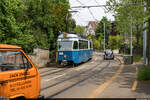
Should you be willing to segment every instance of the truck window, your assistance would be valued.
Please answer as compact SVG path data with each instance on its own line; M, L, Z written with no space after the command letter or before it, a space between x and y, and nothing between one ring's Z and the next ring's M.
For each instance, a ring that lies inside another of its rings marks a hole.
M29 68L31 68L31 65L23 54L19 51L0 51L0 70L3 71L13 70L24 69L28 67Z

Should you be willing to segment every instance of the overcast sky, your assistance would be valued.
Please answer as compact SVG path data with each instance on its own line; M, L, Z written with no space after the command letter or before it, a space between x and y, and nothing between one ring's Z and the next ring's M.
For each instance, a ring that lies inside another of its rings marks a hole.
M95 8L91 7L93 8L72 8L73 12L74 10L76 11L80 11L76 13L72 13L73 17L73 19L75 19L77 25L79 25L86 26L90 20L91 21L101 20L102 17L105 16L109 19L111 20L115 20L114 19L111 13L105 13L104 7L93 7ZM107 0L69 0L71 7L76 6L83 6L98 5L105 5ZM92 14L90 12L91 10ZM94 16L94 18L92 17ZM92 15L93 13L93 16Z

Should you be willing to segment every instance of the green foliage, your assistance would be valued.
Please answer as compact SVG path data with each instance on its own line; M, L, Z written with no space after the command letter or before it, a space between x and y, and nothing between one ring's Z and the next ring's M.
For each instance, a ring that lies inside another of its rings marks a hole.
M74 28L74 32L77 33L78 33L82 36L85 29L85 27L83 26L78 25Z
M120 49L124 44L123 36L119 35L115 36L109 36L108 48L113 50L118 49Z
M138 55L133 55L133 62L137 62L141 61L142 56Z
M56 51L56 41L60 31L66 31L66 18L67 16L70 25L68 25L70 30L72 30L75 26L75 22L71 17L71 13L70 15L68 11L70 7L69 2L68 0L1 0L0 3L0 39L1 43L5 43L22 46L21 47L26 51L24 52L32 52L33 47L38 47Z
M104 34L104 22L105 24L105 43L108 44L109 36L109 34L111 30L111 22L109 21L108 20L106 17L103 17L98 24L98 26L96 30L96 36L97 40L98 38L100 35L100 34ZM103 35L101 35L101 36L102 36Z
M142 37L142 33L144 29L143 28L143 19L145 19L146 13L144 13L144 9L143 0L109 0L107 3L108 6L106 8L108 12L113 12L114 14L116 26L116 30L123 35L127 34L125 35L128 37L129 37L131 33L131 27L132 25L133 34L136 38L136 39L135 43L136 42L135 46L139 49L140 47L142 50L142 45L141 45L143 41L141 41ZM136 3L139 5L134 5L132 4Z
M95 49L99 50L100 46L100 42L96 39L93 39L94 49Z
M33 36L34 35L26 34L21 34L17 39L15 38L8 41L4 41L4 43L9 44L21 46L25 51L32 52L33 51L33 47L36 47L36 42Z
M150 80L150 67L148 66L143 66L138 72L137 79L141 81L145 81Z
M9 40L10 38L14 38L18 36L20 33L21 35L21 32L20 27L16 24L18 24L16 21L15 16L14 16L18 9L18 1L16 0L10 1L12 0L1 0L0 3L0 36L1 34L0 41L3 42L5 40Z
M93 36L88 36L88 38L93 40L94 49L101 50L103 50L103 46L105 46L101 43L104 41L103 38L103 34L101 32L98 38L98 39Z

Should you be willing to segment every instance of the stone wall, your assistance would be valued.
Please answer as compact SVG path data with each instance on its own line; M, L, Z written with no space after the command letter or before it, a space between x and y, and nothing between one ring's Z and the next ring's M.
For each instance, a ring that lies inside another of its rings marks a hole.
M28 56L30 57L32 61L38 68L42 67L46 67L47 63L50 61L49 56L49 50L42 49L38 48L36 48L33 50L33 54L29 54Z

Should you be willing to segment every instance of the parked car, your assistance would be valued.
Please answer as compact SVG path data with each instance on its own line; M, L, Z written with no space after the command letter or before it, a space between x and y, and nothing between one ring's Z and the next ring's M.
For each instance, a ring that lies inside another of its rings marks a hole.
M107 48L104 52L104 60L105 60L109 59L114 60L114 55L112 50L108 49Z

